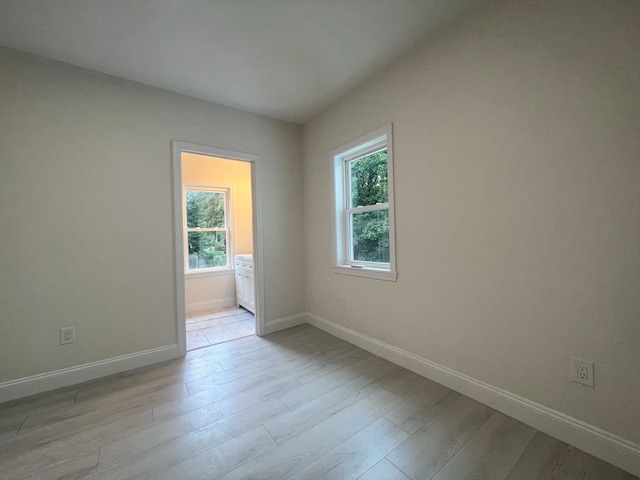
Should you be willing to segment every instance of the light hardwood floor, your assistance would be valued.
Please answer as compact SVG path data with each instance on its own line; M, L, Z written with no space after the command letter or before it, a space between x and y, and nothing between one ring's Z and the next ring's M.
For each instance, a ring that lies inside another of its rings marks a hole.
M540 479L627 480L636 478L485 406L305 324L261 338L252 336L189 352L185 358L0 405L0 479L189 479L304 480L333 479L387 480L428 479L496 479L519 480Z

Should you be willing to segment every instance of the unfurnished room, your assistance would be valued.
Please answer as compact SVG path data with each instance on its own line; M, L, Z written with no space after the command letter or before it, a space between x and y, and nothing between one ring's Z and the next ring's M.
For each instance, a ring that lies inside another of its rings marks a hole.
M443 480L639 480L640 465L640 0L0 0L0 479Z

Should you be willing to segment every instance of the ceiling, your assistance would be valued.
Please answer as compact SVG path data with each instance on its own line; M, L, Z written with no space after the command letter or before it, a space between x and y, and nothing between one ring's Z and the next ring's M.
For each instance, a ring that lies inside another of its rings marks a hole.
M479 0L26 0L0 0L0 44L6 46L161 88L294 123L304 123L367 77L476 4Z

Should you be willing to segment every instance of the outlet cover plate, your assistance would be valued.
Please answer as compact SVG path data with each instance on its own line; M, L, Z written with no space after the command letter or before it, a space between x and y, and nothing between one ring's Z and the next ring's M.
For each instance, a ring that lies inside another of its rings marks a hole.
M73 343L75 342L75 328L73 327L65 327L60 329L60 344L63 345Z
M572 377L572 381L586 385L591 387L595 387L594 376L594 364L593 362L580 359L576 358L571 358Z
M347 304L346 297L342 296L339 296L338 299L338 304L339 308L344 310L345 309L347 308Z

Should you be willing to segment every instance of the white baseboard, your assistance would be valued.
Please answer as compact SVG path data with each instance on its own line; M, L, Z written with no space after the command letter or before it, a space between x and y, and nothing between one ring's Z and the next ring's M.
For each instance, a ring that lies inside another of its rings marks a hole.
M371 337L362 334L313 314L306 313L308 323L329 333L376 355L465 395L553 437L565 442L635 475L640 477L640 446L613 434L557 411L460 373Z
M265 334L273 333L277 331L296 326L308 323L307 314L305 313L301 313L265 322Z
M186 304L186 312L189 313L219 308L231 307L236 305L236 297L227 297L223 298L214 300L199 302L194 302Z
M168 360L178 358L178 346L174 344L99 361L23 378L0 383L0 403L87 381Z

